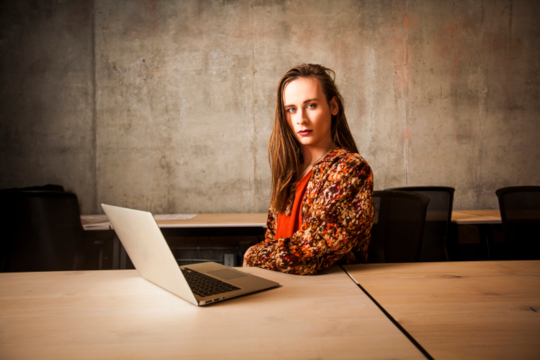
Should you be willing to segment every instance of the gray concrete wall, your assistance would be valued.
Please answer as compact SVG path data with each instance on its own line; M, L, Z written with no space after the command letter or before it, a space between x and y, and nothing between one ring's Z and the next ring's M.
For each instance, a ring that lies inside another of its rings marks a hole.
M272 126L277 81L290 67L303 62L321 63L334 69L345 100L348 119L359 148L374 170L376 189L410 185L442 185L456 187L455 208L498 208L494 190L508 185L540 184L540 105L539 101L540 79L540 4L536 1L280 1L247 0L229 1L3 1L0 6L1 95L0 134L0 188L59 183L78 194L83 213L98 213L102 202L150 210L157 213L188 212L266 212L269 200L270 176L266 149Z
M0 188L20 187L50 184L61 184L78 194L84 213L97 211L96 201L95 120L94 107L93 34L92 3L84 0L75 0L66 2L50 1L0 1Z

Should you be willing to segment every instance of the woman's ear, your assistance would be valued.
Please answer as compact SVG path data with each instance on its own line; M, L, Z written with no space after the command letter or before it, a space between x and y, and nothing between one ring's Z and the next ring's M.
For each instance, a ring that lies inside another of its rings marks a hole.
M336 97L334 96L330 102L330 110L332 115L337 115L339 111L339 105L338 105Z

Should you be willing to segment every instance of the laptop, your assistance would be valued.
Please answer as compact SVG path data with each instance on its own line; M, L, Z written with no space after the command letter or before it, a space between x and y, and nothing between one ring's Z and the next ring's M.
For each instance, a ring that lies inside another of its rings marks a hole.
M244 295L272 288L278 287L279 283L233 269L221 264L209 262L179 266L153 216L150 212L142 211L103 204L101 204L114 229L135 267L143 278L160 287L197 306L203 306Z

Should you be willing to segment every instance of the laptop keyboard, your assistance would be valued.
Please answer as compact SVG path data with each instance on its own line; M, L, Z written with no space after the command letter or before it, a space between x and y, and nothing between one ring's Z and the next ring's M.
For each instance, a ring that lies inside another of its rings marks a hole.
M184 276L187 281L193 292L199 296L204 297L223 293L228 292L235 290L239 290L240 288L229 284L196 271L188 268L183 268L182 271Z

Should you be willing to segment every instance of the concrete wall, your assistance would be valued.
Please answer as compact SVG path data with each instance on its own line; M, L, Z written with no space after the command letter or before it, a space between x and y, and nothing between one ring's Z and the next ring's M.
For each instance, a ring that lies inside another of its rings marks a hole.
M410 185L442 185L456 187L455 208L498 208L494 192L498 187L540 183L540 21L540 3L534 1L293 1L240 0L236 1L138 1L73 0L67 1L5 1L0 4L1 95L0 100L0 188L59 183L78 194L83 213L97 213L102 202L145 209L160 213L185 212L266 212L269 200L270 178L266 147L272 128L277 81L290 67L303 62L321 63L334 69L345 100L348 119L359 148L374 170L376 189Z
M61 184L78 194L84 212L97 211L96 201L95 120L93 48L93 22L92 18L93 4L88 1L75 0L66 2L48 1L0 1L0 188L22 187L52 183Z

